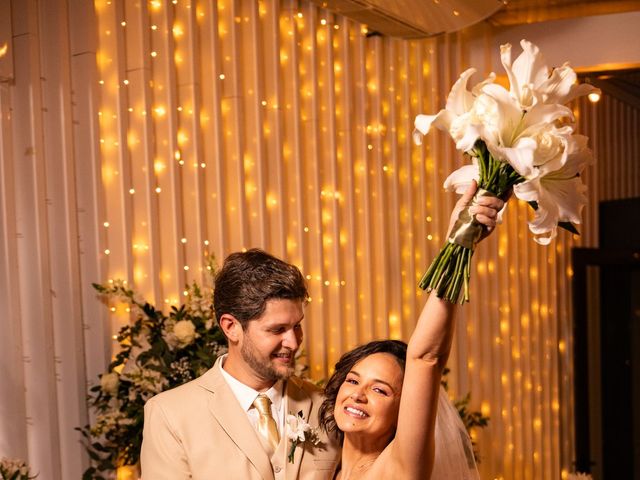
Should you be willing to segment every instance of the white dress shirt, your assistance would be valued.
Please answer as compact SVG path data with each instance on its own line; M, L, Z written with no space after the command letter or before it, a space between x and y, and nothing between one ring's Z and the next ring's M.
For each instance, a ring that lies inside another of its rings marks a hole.
M241 407L245 412L252 426L257 430L258 419L259 415L257 409L253 406L253 402L260 393L267 395L271 401L271 406L272 414L278 428L281 437L284 430L285 408L285 400L283 396L284 388L284 382L279 380L265 392L260 392L244 384L228 373L223 367L226 357L226 353L219 364L223 378L228 384Z

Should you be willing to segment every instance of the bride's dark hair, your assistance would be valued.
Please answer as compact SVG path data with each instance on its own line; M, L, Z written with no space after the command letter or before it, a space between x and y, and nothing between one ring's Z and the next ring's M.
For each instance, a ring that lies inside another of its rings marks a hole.
M404 342L396 340L383 340L381 341L373 341L358 347L344 354L336 364L334 372L325 386L324 394L325 398L319 410L319 424L327 433L335 435L339 440L341 445L343 443L344 435L337 425L334 416L334 412L335 404L338 392L346 377L356 363L372 354L379 353L387 353L394 356L404 373L406 360L407 344Z

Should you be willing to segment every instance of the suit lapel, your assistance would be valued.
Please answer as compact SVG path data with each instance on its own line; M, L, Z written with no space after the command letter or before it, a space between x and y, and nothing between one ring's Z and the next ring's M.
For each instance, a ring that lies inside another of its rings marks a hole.
M211 413L230 438L238 447L266 480L273 480L274 477L270 461L246 415L240 406L232 391L220 373L218 363L222 360L218 359L212 369L201 377L200 385L212 393L207 405Z
M287 381L285 419L288 414L297 416L299 412L302 412L303 419L308 423L312 423L310 417L312 406L312 401L310 395L297 384L297 379L292 378ZM300 442L296 447L294 453L294 462L290 464L287 457L286 476L287 480L295 480L298 476L305 449L305 442ZM285 456L288 456L291 446L291 442L286 435L287 425L285 421L285 435L283 435L283 441L285 441Z

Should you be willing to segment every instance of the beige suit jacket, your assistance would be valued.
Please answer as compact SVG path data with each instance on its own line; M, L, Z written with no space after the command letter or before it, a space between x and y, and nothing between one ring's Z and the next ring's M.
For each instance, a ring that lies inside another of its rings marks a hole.
M218 359L215 365L202 376L186 384L153 397L145 405L143 440L141 455L142 479L147 480L179 480L186 479L209 480L215 479L264 480L319 480L332 478L338 463L340 452L335 440L328 438L322 431L320 444L316 447L309 442L298 443L294 455L294 464L286 460L292 442L283 434L275 454L270 458L263 448L255 430L219 370ZM285 399L286 413L296 414L301 410L305 420L315 427L322 395L314 385L292 377L286 383Z

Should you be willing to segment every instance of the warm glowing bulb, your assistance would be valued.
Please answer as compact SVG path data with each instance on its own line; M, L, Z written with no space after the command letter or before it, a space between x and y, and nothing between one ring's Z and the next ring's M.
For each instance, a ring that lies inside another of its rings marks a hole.
M134 188L130 188L129 191L130 194L134 194L135 193L135 189Z
M161 191L161 187L156 187L155 189L156 193L160 193Z
M179 24L175 24L172 30L175 37L179 37L183 35L184 33L182 26Z
M105 249L104 251L105 255L109 255L111 253L109 249Z
M187 243L187 239L186 238L182 238L181 241L181 243L185 244Z
M598 92L593 92L588 95L588 99L593 103L595 103L599 101L601 97L600 93Z
M110 225L110 223L109 222L105 222L103 223L104 227L109 227Z

